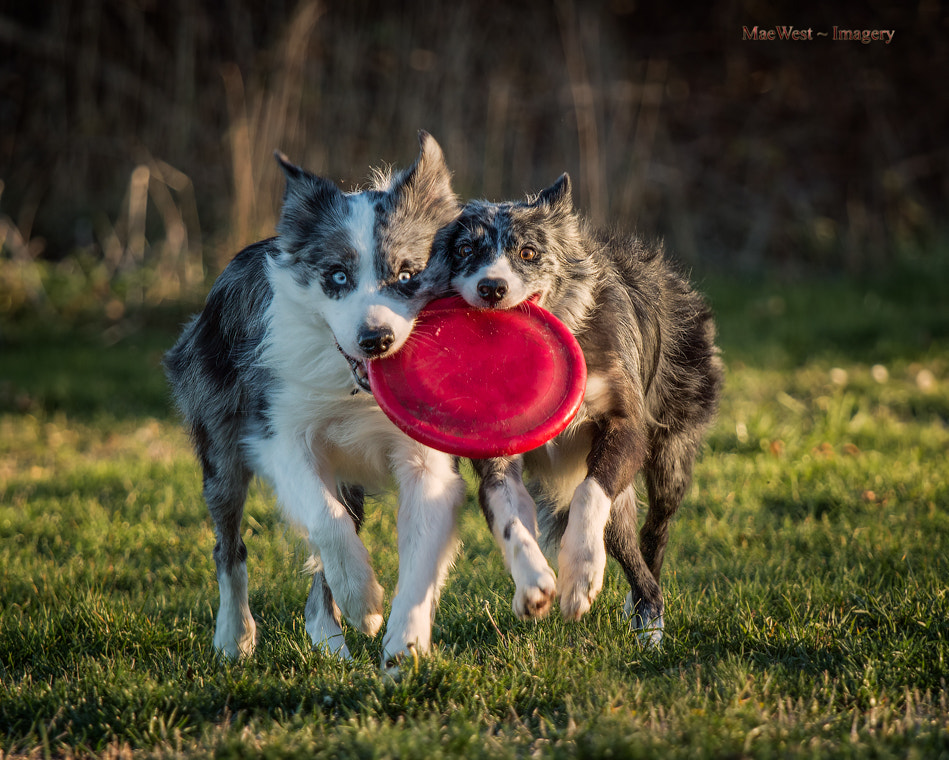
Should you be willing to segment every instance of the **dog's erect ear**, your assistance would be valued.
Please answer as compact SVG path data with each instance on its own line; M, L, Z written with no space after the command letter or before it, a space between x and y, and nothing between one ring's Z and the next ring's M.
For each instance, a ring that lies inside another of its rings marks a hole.
M451 186L451 174L446 164L442 150L434 137L424 130L419 130L420 152L415 162L398 180L395 187L397 193L413 196L418 203L418 209L428 207L429 211L437 215L447 215L453 217L459 211L459 205Z
M573 210L572 191L569 175L565 171L554 184L539 193L536 200L532 205L536 206L542 204L547 206L553 210L568 213Z
M284 154L275 151L275 157L286 175L286 184L280 216L277 226L281 247L286 251L294 251L304 246L308 238L313 224L325 215L337 212L341 206L344 196L341 190L332 182L309 172L291 163Z
M286 179L286 185L283 200L282 216L296 216L301 212L318 213L326 211L342 198L343 193L333 182L311 173L289 161L283 153L275 151L274 155L284 172Z
M283 170L288 180L297 180L308 174L305 170L298 166L290 162L289 158L285 154L278 150L274 151L274 157Z

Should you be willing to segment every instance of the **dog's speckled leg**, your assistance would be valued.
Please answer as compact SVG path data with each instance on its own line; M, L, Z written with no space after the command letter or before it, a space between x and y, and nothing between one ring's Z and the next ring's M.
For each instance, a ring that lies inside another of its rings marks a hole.
M541 619L548 614L556 594L556 576L548 564L537 542L537 526L536 505L523 484L519 459L493 459L473 462L482 479L479 495L481 506L493 534L502 551L515 583L515 593L512 605L513 610L520 619Z

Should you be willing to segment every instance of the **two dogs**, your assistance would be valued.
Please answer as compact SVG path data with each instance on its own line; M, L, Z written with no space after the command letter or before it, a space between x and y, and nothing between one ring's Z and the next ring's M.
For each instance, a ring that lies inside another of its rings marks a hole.
M536 537L549 548L559 546L560 604L566 618L580 618L601 588L607 552L618 560L631 584L625 611L649 641L660 640L663 608L658 578L671 519L688 487L694 457L715 406L722 375L707 307L656 251L638 242L599 238L573 210L567 176L528 202L459 206L440 147L422 131L419 157L407 171L377 175L371 188L351 194L277 156L288 182L276 236L240 251L214 284L206 303L165 358L165 367L203 469L203 491L216 529L215 559L221 598L214 638L214 647L232 658L250 654L255 643L255 624L248 605L246 555L240 529L246 491L254 473L270 481L286 518L304 530L317 563L304 617L313 644L348 658L340 617L372 636L382 627L383 594L359 535L365 491L398 485L398 584L383 640L382 666L394 674L403 660L430 649L433 614L454 555L456 511L466 490L453 457L418 444L389 422L369 393L365 362L399 351L423 305L454 290L479 308L510 308L533 296L574 331L585 353L589 378L583 406L566 432L526 457L478 461L480 503L515 580L514 611L522 618L545 616L559 588ZM651 506L638 536L633 478L643 469ZM522 464L528 465L530 492L522 480Z

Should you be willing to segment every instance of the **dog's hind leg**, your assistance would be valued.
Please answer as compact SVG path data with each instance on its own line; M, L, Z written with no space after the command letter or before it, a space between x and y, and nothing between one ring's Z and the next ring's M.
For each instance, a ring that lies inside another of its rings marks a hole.
M646 642L658 643L662 636L664 604L659 580L672 521L691 483L692 470L700 439L699 435L691 427L674 431L664 428L654 431L650 454L643 468L649 502L649 508L639 535L639 553L647 573L638 568L634 574L627 572L631 588L624 607L625 612L634 628L642 631L641 637Z
M654 577L658 581L668 541L671 522L691 484L693 467L698 447L698 436L687 432L678 433L659 432L655 436L651 455L644 468L650 505L640 536L640 543L642 554Z
M213 553L216 565L220 594L220 603L213 642L215 649L231 658L245 657L252 653L256 642L256 626L250 611L248 596L247 549L241 537L241 524L244 505L251 474L239 457L238 448L212 439L203 423L197 422L192 429L193 439L203 468L204 496L215 526L216 542Z
M630 486L618 496L614 503L605 532L605 543L608 554L617 559L631 587L624 605L624 612L634 630L640 631L640 640L645 644L657 644L661 641L663 625L663 601L660 587L641 552L638 533L637 506L635 488Z
M321 565L314 574L305 609L306 629L311 639L314 650L322 649L343 659L350 659L350 653L346 644L341 623L341 613L335 602Z
M489 526L502 551L515 583L515 594L512 605L514 613L521 619L540 619L547 616L556 593L556 579L537 542L537 509L522 480L521 459L499 458L487 460L474 460L473 464L480 477L479 502Z
M651 431L647 458L642 464L650 507L640 532L640 552L658 586L672 522L691 484L694 464L707 426L715 413L723 379L723 367L714 344L714 326L710 314L693 298L681 300L678 305L683 331L679 342L668 358L678 362L655 381L654 424ZM662 607L651 607L647 597L640 607L635 585L626 604L635 626L638 622L648 626L648 616L657 616L658 624L662 624Z
M406 657L414 658L430 650L433 618L440 593L451 565L456 547L455 532L456 511L464 496L465 485L450 456L414 444L403 457L399 457L394 469L400 489L399 508L397 523L399 558L398 590L394 599L383 642L382 666L391 676L397 676Z
M314 649L321 648L344 659L350 659L350 653L346 644L341 624L341 612L336 604L322 568L320 561L314 574L311 588L305 610L306 629L312 640ZM364 493L362 488L341 484L338 490L339 501L348 509L358 533L362 523L364 514Z

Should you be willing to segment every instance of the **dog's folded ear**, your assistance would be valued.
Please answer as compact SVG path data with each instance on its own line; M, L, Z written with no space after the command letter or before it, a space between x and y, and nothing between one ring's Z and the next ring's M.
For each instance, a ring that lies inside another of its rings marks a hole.
M414 201L415 207L420 210L426 210L437 218L443 218L442 223L448 223L460 210L460 206L451 186L451 173L447 166L442 150L435 138L425 130L419 130L419 138L420 152L414 164L397 178L394 187L395 191Z
M554 211L559 211L563 213L570 213L573 209L572 191L570 177L565 171L557 180L554 184L540 192L532 205L543 205L547 206Z

